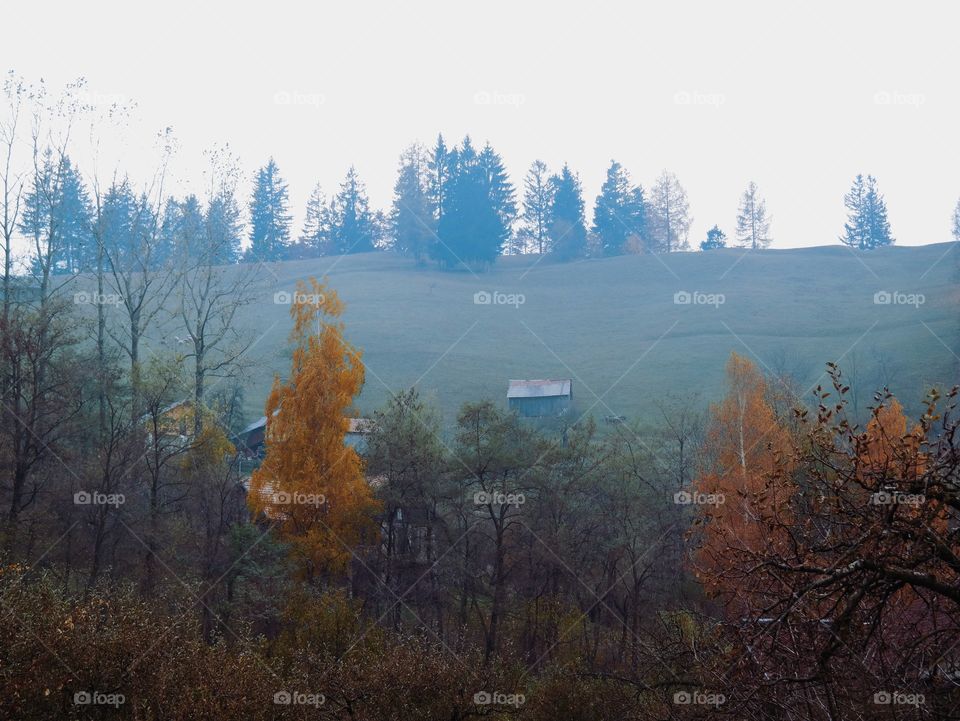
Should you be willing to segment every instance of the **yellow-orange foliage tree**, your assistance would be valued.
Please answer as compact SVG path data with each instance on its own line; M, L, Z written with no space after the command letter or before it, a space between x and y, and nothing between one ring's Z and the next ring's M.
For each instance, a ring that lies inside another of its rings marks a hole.
M873 476L879 483L878 489L882 492L883 479L887 477L915 479L922 474L926 464L921 447L924 438L922 429L918 423L908 432L908 420L898 399L892 398L877 407L867 425L866 432L857 437L857 451L859 458L859 471L862 476ZM870 486L870 480L864 478L865 485Z
M300 281L291 307L293 351L291 373L286 383L276 378L266 405L266 453L263 463L252 475L248 500L251 510L277 524L280 537L290 543L302 574L308 580L346 571L355 545L372 540L375 529L373 518L379 507L365 479L362 458L344 441L349 424L347 414L365 379L360 352L343 338L343 325L339 320L344 304L328 286L311 277L309 284Z
M791 435L780 423L767 399L768 388L764 377L749 359L732 352L726 367L728 393L721 402L711 407L706 437L705 460L694 484L691 499L696 505L700 542L694 555L694 571L709 595L718 596L728 605L732 603L738 607L730 610L739 614L749 591L744 587L745 573L752 559L768 553L784 540L778 530L790 516L790 502L794 489L785 470L790 465Z

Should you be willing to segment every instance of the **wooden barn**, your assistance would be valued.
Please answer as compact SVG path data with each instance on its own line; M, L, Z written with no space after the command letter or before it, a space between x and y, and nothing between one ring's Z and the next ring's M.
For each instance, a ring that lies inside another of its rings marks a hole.
M562 415L570 409L572 402L572 379L544 379L542 380L510 380L507 394L509 410L517 412L521 417L552 417Z

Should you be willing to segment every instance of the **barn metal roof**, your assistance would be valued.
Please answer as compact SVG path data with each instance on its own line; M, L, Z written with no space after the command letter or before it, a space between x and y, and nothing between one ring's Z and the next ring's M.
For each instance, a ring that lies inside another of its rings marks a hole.
M572 379L543 379L541 380L509 380L507 398L521 398L571 396Z
M261 418L247 426L239 432L239 435L243 435L251 432L266 425L266 416L261 417Z

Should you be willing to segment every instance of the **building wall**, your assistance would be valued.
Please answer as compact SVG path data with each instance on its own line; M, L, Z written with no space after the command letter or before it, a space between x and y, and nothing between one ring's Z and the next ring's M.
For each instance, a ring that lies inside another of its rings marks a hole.
M559 415L570 408L570 398L565 396L549 396L545 397L515 398L508 399L509 410L516 411L523 417L547 417Z

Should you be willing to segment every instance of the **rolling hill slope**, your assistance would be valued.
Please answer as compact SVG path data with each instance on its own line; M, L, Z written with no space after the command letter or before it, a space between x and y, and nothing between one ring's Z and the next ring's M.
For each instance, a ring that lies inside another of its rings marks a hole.
M344 317L349 339L363 349L368 379L358 407L365 414L382 404L390 392L416 384L440 406L448 423L464 401L491 398L503 403L509 378L573 378L576 410L641 420L652 417L651 401L667 391L701 394L705 402L721 394L724 364L731 350L745 354L769 371L788 371L805 388L815 385L827 361L837 361L852 374L863 399L886 382L914 409L925 385L956 383L960 342L960 254L955 243L893 248L863 254L839 246L754 252L733 249L662 256L629 256L564 264L534 256L502 258L490 271L475 274L414 267L411 260L383 253L278 263L263 269L257 303L243 309L240 322L256 341L247 356L251 363L245 401L249 418L260 416L273 374L288 372L288 305L274 303L275 292L292 290L297 279L325 275L347 305ZM475 293L498 294L490 304L475 304ZM675 293L693 293L691 304L675 303ZM894 294L889 304L874 303L877 292Z

